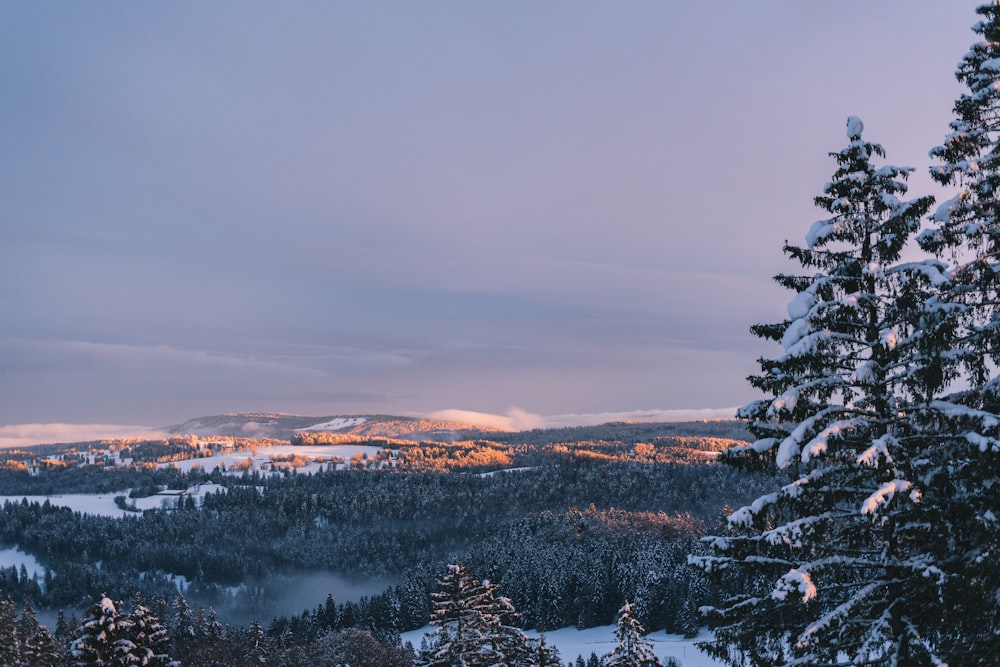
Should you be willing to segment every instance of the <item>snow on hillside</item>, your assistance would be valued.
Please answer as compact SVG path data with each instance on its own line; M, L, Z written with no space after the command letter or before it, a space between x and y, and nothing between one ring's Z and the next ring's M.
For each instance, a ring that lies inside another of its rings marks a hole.
M319 471L320 466L337 459L348 460L356 454L374 456L383 449L377 446L361 445L320 445L310 446L288 445L261 446L200 458L192 458L159 464L159 467L174 467L186 473L196 466L208 472L223 466L233 474L241 474L244 469L260 471L264 475L273 469L272 463L293 457L308 458L311 462L295 469L301 474Z
M581 630L571 627L563 628L545 633L546 643L557 648L564 663L576 660L577 656L583 656L585 660L594 652L600 657L611 652L617 643L614 637L616 625L608 625ZM681 667L724 667L723 664L701 653L695 646L695 642L709 640L712 636L709 630L703 629L700 635L692 639L687 639L679 635L669 635L662 631L651 633L644 637L653 644L656 655L662 660L673 657ZM401 634L401 638L404 643L408 641L419 651L424 634L433 630L433 626L427 626L421 629ZM539 637L537 631L526 631L530 637Z
M368 420L364 417L337 417L335 419L303 428L295 429L295 431L334 431L359 425L364 423Z

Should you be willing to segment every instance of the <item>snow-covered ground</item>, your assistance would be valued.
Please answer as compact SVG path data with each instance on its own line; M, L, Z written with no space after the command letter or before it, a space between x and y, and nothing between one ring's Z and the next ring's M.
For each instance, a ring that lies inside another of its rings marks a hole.
M570 627L544 633L547 644L554 646L559 650L561 660L565 662L574 661L580 654L586 659L594 652L600 657L611 652L617 643L614 637L616 626L609 625L581 630ZM645 638L652 643L657 656L663 660L672 657L683 667L723 667L723 664L703 654L694 646L695 642L710 639L712 634L705 628L699 636L693 639L687 639L679 635L669 635L661 631L648 634ZM419 651L421 640L425 633L433 630L431 625L419 630L403 633L402 642L410 641L415 649ZM527 631L528 636L537 637L539 633L532 631Z
M0 551L0 568L8 569L12 566L19 569L23 564L29 576L41 579L44 575L44 568L36 559L33 555L24 552L17 548L5 548Z
M200 458L193 458L160 464L160 467L173 467L186 472L195 467L199 467L208 472L223 465L228 469L240 475L248 464L251 470L266 472L270 470L272 461L276 461L280 466L280 459L296 457L311 459L312 462L297 468L298 473L317 472L320 468L334 459L348 460L356 454L374 456L383 449L377 446L361 445L329 445L299 446L290 445L263 446Z
M103 494L58 494L49 496L29 495L0 496L0 503L10 500L16 502L26 499L29 503L36 502L41 504L48 500L52 505L65 507L86 514L116 518L135 514L133 512L122 510L114 502L115 496L128 495L128 491ZM199 504L203 496L225 488L215 484L207 483L191 487L184 492L174 491L166 491L156 495L127 501L129 505L134 504L136 510L169 508L175 505L180 496L193 496Z
M338 417L332 420L295 430L298 431L334 431L359 425L367 421L365 417Z

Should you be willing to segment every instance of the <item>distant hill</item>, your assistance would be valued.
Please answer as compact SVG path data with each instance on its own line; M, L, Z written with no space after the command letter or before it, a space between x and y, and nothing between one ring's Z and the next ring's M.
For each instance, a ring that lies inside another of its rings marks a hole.
M307 416L272 413L241 413L201 417L165 428L170 434L208 436L218 435L253 438L269 438L290 440L296 433L305 432L319 433L324 432L355 435L361 438L384 437L421 441L428 440L442 441L465 440L499 432L499 429L457 422L387 415L349 415Z
M614 422L593 426L566 427L515 432L480 425L441 420L385 415L347 415L307 416L272 413L240 413L201 417L165 429L171 434L207 436L219 435L252 438L268 438L290 440L296 433L334 433L362 438L394 438L415 441L451 442L460 440L487 439L499 442L537 444L588 441L650 442L657 438L676 436L746 440L751 439L743 424L734 420L716 420L648 423L632 422Z

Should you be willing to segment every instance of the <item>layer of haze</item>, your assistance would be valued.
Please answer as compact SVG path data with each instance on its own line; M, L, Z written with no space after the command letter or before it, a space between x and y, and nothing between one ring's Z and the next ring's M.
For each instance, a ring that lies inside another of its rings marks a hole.
M310 414L424 414L446 409L506 415L562 415L732 407L757 396L745 381L758 355L774 352L747 333L750 323L780 319L789 298L769 277L791 267L780 252L784 239L800 240L820 213L811 203L835 168L827 153L844 147L846 116L862 116L868 139L884 143L891 163L916 166L913 195L930 192L927 149L943 140L959 88L952 71L973 40L974 2L927 0L811 2L584 2L2 3L0 11L0 425L60 422L163 425L210 413L268 410Z

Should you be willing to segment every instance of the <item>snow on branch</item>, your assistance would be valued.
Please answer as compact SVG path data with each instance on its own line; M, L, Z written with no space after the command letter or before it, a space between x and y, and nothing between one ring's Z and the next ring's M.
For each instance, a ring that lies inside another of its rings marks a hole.
M1000 451L1000 443L997 439L974 432L969 432L965 437L967 441L979 448L980 452L995 451L993 452Z
M789 466L794 458L800 450L801 445L806 433L812 429L817 421L825 417L832 412L839 412L839 408L832 407L821 411L805 419L796 426L788 436L781 443L778 450L776 458L776 465L780 468L785 468Z
M814 524L821 523L830 519L835 515L831 511L819 515L806 517L792 521L773 529L762 532L763 539L770 544L775 545L785 544L794 548L802 548L802 538Z
M923 635L917 627L915 627L910 619L905 619L907 631L915 642L924 648L934 667L948 667L948 664L936 654L934 648Z
M807 603L817 595L817 590L808 572L793 568L779 579L774 589L771 594L772 598L779 601L784 601L790 593L798 592L802 598L802 603Z
M887 464L892 464L892 458L889 451L889 447L899 443L892 435L887 434L874 440L869 447L860 454L857 459L857 464L872 467L878 467L880 457Z
M912 484L905 480L897 479L882 484L878 490L867 498L862 505L861 512L864 515L872 515L876 513L880 507L889 503L897 493L904 493L912 488ZM920 497L911 492L911 500L917 501Z
M772 493L757 498L754 502L731 513L727 518L729 524L735 526L751 527L753 521L753 517L759 513L766 507L776 503L779 497L779 493Z
M855 606L866 598L880 586L881 581L869 584L861 589L848 600L822 616L807 627L798 638L797 647L804 647L812 640L814 636L826 629L835 621L843 617L849 618Z
M988 71L1000 74L1000 58L992 58L982 61L979 66L982 71Z
M810 321L804 317L792 321L787 328L782 337L781 343L784 349L788 352L798 343L810 334L813 330ZM792 311L792 304L789 304L789 310Z
M960 204L959 200L962 195L956 195L956 196L946 201L939 205L931 217L932 221L945 223L948 222L953 212L959 208Z
M802 495L808 485L820 479L834 469L829 468L813 471L808 475L782 487L779 491L759 497L752 503L733 512L727 518L728 523L733 526L751 527L754 517L766 508L776 503L783 498L796 498Z
M841 232L845 227L844 223L832 222L829 220L820 220L813 223L806 235L806 242L809 249L811 250L824 239L828 236ZM835 204L842 207L845 203L849 205L849 202L843 199L838 199Z
M851 373L849 380L854 383L861 385L874 385L876 382L876 372L875 374L876 365L874 361L870 360L866 360Z
M936 261L924 261L920 262L903 263L893 268L892 272L901 272L919 273L925 276L932 286L939 287L947 283L952 276L944 270L944 265Z
M806 464L814 457L818 456L826 452L828 448L829 439L836 436L857 426L860 420L852 417L851 419L841 420L835 422L826 427L803 448L801 456L801 461Z
M808 317L812 309L816 304L817 300L816 291L818 284L814 283L804 290L798 293L788 305L787 310L789 316L792 320L796 320Z
M780 412L785 411L790 412L794 411L799 397L799 392L798 388L794 387L787 390L773 400L767 411L766 415L770 417Z
M959 417L979 420L984 428L993 428L1000 424L996 416L990 413L942 400L938 400L930 402L930 407L949 417L959 418Z

